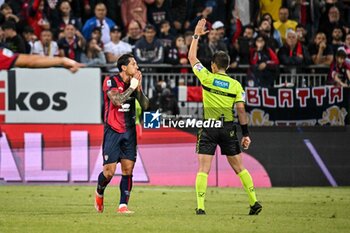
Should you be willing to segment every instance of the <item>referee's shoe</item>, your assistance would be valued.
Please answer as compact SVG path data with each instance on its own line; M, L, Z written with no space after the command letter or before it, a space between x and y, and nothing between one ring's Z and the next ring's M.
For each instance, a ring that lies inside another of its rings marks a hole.
M260 203L256 202L255 202L253 206L250 206L250 210L249 215L258 215L262 210L262 205Z

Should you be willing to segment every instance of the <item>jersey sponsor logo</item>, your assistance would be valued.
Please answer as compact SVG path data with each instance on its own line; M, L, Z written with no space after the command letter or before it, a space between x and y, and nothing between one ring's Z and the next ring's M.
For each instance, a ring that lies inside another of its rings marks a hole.
M200 72L204 67L201 63L197 63L194 67L196 69Z
M11 50L4 48L2 50L3 55L7 57L12 57L14 54Z
M221 88L228 89L229 87L229 82L221 80L215 79L214 78L213 85Z
M126 104L122 104L121 106L122 107L118 109L118 112L129 112L130 111L130 107L131 105L127 103Z
M111 80L107 80L107 87L111 87L112 85L112 84Z

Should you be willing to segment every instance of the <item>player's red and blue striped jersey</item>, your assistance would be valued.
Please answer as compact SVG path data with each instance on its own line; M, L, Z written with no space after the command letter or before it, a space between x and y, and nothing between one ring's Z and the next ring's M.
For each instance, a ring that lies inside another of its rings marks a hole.
M18 57L18 54L14 54L11 50L4 48L0 48L0 70L8 70L12 68L15 62Z
M135 99L134 92L127 100L127 101L120 106L114 106L110 100L107 94L108 91L113 90L117 91L120 93L122 93L129 88L129 84L125 84L119 74L114 76L107 76L104 81L103 86L104 110L104 119L105 123L118 133L125 133L129 129L135 126Z

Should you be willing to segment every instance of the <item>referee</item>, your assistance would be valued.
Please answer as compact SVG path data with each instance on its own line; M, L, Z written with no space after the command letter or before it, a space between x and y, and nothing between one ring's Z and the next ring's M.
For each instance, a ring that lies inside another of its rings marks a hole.
M257 200L252 179L248 171L244 167L242 163L242 158L239 141L236 134L236 127L234 123L233 109L235 104L243 136L240 144L247 150L251 142L249 135L247 124L247 120L244 103L245 103L245 93L240 83L227 75L226 71L230 63L230 58L224 51L218 51L213 55L211 65L212 73L205 68L197 58L197 50L199 37L206 34L210 31L205 30L206 20L201 18L196 26L188 55L194 73L201 82L203 90L204 120L213 119L219 120L223 119L223 127L218 129L212 128L200 128L197 137L196 153L198 153L199 167L196 179L196 187L197 205L196 214L201 215L206 214L204 204L206 194L208 175L217 145L220 146L222 154L226 155L228 162L232 168L239 177L249 198L250 210L249 215L257 215L263 208Z

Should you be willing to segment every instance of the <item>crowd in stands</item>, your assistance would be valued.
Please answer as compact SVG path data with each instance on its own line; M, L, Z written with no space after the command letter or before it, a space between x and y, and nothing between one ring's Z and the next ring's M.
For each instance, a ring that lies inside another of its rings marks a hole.
M112 64L123 54L132 52L139 64L157 64L188 65L187 54L195 25L200 18L206 18L209 32L205 38L201 38L198 54L199 58L206 67L210 68L210 59L215 52L220 50L227 51L231 58L230 68L234 69L242 65L249 65L247 81L246 85L268 87L273 85L277 68L280 64L297 70L306 65L323 65L329 67L329 84L341 86L350 86L350 1L332 0L98 0L0 0L0 42L2 47L8 48L17 53L40 54L44 56L65 56L90 66ZM186 67L180 72L189 72ZM108 71L116 71L115 67Z

